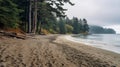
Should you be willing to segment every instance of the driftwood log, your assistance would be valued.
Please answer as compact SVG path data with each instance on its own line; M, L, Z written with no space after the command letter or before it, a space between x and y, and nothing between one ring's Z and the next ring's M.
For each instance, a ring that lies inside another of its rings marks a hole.
M10 32L0 31L0 35L11 37L14 37L20 39L26 39L26 36L24 35L18 35L18 34L14 32Z

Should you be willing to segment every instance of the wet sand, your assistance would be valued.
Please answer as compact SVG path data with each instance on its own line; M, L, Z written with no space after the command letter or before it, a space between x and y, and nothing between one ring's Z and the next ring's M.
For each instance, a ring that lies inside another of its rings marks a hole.
M96 48L82 44L74 42L72 42L68 40L63 36L65 35L36 35L36 36L29 38L25 40L18 39L14 38L0 37L0 67L115 67L120 67L120 54L118 54L108 51Z

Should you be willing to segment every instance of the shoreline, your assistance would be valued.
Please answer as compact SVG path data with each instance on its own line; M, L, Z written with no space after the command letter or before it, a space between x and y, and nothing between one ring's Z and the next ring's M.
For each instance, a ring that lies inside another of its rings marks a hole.
M0 67L16 67L20 66L21 67L111 67L115 66L116 67L120 67L120 55L112 52L107 51L97 48L92 47L87 45L85 45L82 43L78 43L70 41L66 39L65 38L66 35L36 35L36 36L29 38L25 40L23 40L19 39L2 37L2 39L0 39L0 58L1 62L0 63Z
M114 49L116 48L116 47L109 45L109 47L107 43L103 43L99 41L92 40L88 40L91 42L87 42L83 41L83 39L78 38L80 39L78 39L71 36L73 35L66 35L65 37L67 40L75 42L84 44L90 46L101 49L113 52L119 54L120 54L119 50ZM96 43L91 43L94 42ZM107 46L106 47L106 45L107 45ZM114 47L114 48L113 49L113 47Z
M64 36L63 34L63 36L56 38L59 40L55 40L59 42L60 43L62 42L63 43L69 45L69 46L74 48L78 50L83 52L84 53L91 54L88 56L93 56L102 60L105 61L112 63L113 63L113 65L117 66L115 67L120 67L120 54L110 51L99 48L94 47L89 45L85 45L84 43L80 43L79 41L79 43L74 41L70 41L69 39L66 39L66 35ZM60 42L58 41L62 41ZM68 36L68 35L67 34L67 36Z

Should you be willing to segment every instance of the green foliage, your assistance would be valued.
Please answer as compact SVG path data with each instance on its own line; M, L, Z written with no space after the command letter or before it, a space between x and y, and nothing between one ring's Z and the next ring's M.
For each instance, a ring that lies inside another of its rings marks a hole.
M115 34L116 33L113 29L107 28L109 29L105 28L101 27L102 26L98 26L92 25L94 26L90 26L90 33L101 34Z
M33 17L35 17L34 14L35 10L34 6L34 2L30 0L0 0L0 28L2 26L4 27L8 27L15 28L19 26L21 28L25 31L25 30L30 29L35 27L33 26L37 27L36 32L38 33L42 31L42 29L43 29L48 32L55 33L59 33L63 34L70 33L78 34L84 32L88 32L89 28L87 22L87 20L85 19L81 20L77 20L79 19L75 17L73 19L65 18L65 11L68 10L63 8L64 4L69 3L71 5L75 5L69 1L71 0L38 0L37 3L37 14L36 12L38 23L37 21L35 25L34 23L33 21L34 21ZM29 8L31 2L32 12ZM32 22L28 23L30 22L27 22L31 20ZM58 21L57 18L60 18ZM30 14L31 16L28 15Z
M0 3L0 24L3 24L5 28L6 27L9 27L14 28L18 27L19 17L18 16L21 10L18 9L16 4L13 3L12 0L1 0Z
M79 19L74 17L73 20L73 32L74 34L78 34L79 32L79 22L78 24L79 21L77 20Z
M74 5L68 0L56 0L52 1L54 0L50 0L44 1L46 0L40 0L42 1L38 1L38 18L39 22L37 22L41 24L41 28L42 27L50 31L50 29L52 29L56 31L57 33L58 31L58 27L57 29L58 25L58 24L56 20L56 17L65 17L66 16L65 13L66 9L63 8L64 3L68 3L72 5Z
M108 28L109 29L105 28L104 31L104 33L109 34L116 34L116 31L112 29Z
M87 20L85 19L83 19L83 32L86 32L84 33L89 32L89 27L87 23Z
M72 26L73 24L73 20L68 18L67 16L65 20L66 24L67 24Z
M51 12L55 13L57 17L65 17L66 16L65 13L65 11L68 10L63 8L63 7L65 3L69 3L71 5L75 5L69 1L71 0L46 0L48 1L43 0L42 2L47 2L49 8Z
M66 34L66 28L64 20L61 18L60 17L59 24L60 34Z
M73 27L70 25L66 24L65 26L66 26L67 33L72 33L73 31Z
M74 34L87 33L89 32L89 25L87 24L87 20L85 19L81 20L81 18L79 21L77 17L73 17L73 19L66 18L66 24L67 24L73 27L73 32Z
M79 33L82 33L83 32L83 28L82 21L80 18L78 25L79 25Z
M82 19L78 20L78 18L74 17L72 18L74 19L64 18L66 19L61 18L63 19L59 19L59 25L60 33L64 32L65 30L67 34L68 33L79 34L82 33L88 33L89 31L89 25L87 24L87 20L86 19L80 20ZM63 22L64 22L64 23L63 24Z

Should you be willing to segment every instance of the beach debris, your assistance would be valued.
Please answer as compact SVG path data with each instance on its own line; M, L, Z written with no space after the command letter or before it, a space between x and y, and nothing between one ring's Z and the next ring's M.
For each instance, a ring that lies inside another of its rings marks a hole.
M0 31L0 35L5 36L16 38L21 39L26 39L26 36L25 35L13 32Z

